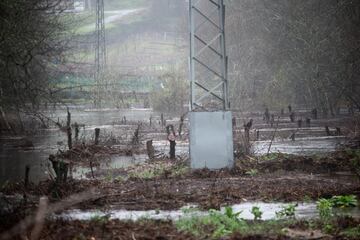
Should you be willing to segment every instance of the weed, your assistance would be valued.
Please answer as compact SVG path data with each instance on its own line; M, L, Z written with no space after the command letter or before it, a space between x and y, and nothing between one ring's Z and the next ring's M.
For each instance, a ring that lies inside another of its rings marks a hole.
M282 210L281 210L277 212L276 211L276 215L278 218L291 217L295 217L296 206L297 208L298 204L297 204L288 204L290 205L282 206Z
M105 180L108 182L112 182L113 178L111 174L112 173L110 173L106 175Z
M328 221L333 215L332 211L333 207L333 203L330 200L322 198L317 201L317 208L319 212L320 218L325 221Z
M234 213L231 207L226 207L224 214L216 210L209 210L209 214L206 216L198 216L192 215L183 217L175 223L176 227L181 231L189 232L195 236L205 236L210 233L212 238L220 238L229 235L246 227L247 223L243 220L238 218L240 213Z
M312 200L310 196L306 195L305 195L303 199L303 202L308 203L312 202Z
M199 208L192 206L184 206L186 207L182 207L181 210L184 214L188 214L196 212L200 211L199 210Z
M225 209L225 214L228 218L233 219L238 219L240 214L241 214L242 211L238 212L234 212L234 209L233 211L232 207L227 206L223 209Z
M253 206L251 212L254 216L254 217L255 222L256 220L260 220L262 217L263 212L261 211L259 207L255 206Z
M326 223L323 227L323 232L330 234L334 232L335 229L333 225L329 223Z
M119 176L115 178L114 182L120 183L125 181L126 180L123 176Z
M99 215L96 215L92 217L91 217L90 221L95 222L101 224L106 224L110 219L110 215L108 214L103 216Z
M265 161L271 161L276 160L281 158L285 158L283 157L287 156L287 154L279 153L269 153L260 157L260 160Z
M256 169L250 169L250 170L246 172L246 174L252 176L256 176L258 174L258 170Z
M355 150L350 150L352 149L346 151L346 152L349 156L350 161L352 169L352 170L360 179L360 151L359 149Z
M175 166L173 169L171 169L172 174L171 172L171 176L181 176L188 172L189 172L189 167L187 165L183 164Z
M356 239L360 239L360 226L357 227L356 227L345 229L345 230L341 232L341 235L347 238Z
M333 196L330 201L332 202L333 206L333 207L346 208L351 207L355 207L358 205L356 196L354 195L346 195L342 196Z

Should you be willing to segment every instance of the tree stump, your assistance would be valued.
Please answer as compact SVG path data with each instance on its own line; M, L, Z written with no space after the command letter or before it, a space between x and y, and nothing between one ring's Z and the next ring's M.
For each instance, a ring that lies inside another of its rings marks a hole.
M71 121L71 112L70 114L69 110L67 110L67 128L66 126L68 141L68 148L71 149L72 149L72 136Z
M75 142L77 143L78 142L79 134L79 126L76 121L74 125L75 129Z
M153 145L153 140L148 140L146 143L146 147L148 156L150 160L153 160L155 156L155 151Z
M314 108L313 110L312 108L311 114L312 112L312 117L313 119L317 119L318 117L318 112L316 108Z
M184 117L183 114L180 118L180 122L178 132L180 139L182 138L182 131L184 123Z
M332 135L330 130L328 126L325 126L325 129L327 136L331 136Z
M166 127L167 133L167 138L170 144L170 152L169 150L170 159L175 159L176 157L175 153L176 153L175 147L176 145L176 136L173 125L169 125Z
M98 145L99 144L99 140L100 130L99 128L95 128L95 145Z
M302 128L302 119L300 119L296 122L298 123L298 128Z
M56 182L59 183L64 183L67 181L67 177L69 168L69 163L63 160L61 160L57 159L54 155L50 155L49 158L49 159L52 164L53 169L56 175Z
M289 115L290 120L292 123L295 122L295 113L293 112L291 112L290 117Z

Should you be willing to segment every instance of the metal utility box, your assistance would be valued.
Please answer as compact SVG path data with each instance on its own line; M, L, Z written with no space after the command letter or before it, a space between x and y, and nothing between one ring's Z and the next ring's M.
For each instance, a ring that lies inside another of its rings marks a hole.
M214 170L224 168L232 168L234 164L233 149L232 119L232 112L225 111L219 112L190 112L190 146L191 168L196 169L206 168Z

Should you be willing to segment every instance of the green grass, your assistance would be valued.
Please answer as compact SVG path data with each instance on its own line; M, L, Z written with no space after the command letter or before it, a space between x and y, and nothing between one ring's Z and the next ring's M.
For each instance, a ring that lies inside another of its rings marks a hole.
M179 231L187 232L197 237L216 239L226 237L236 232L244 236L264 235L269 236L275 235L279 236L284 234L283 229L289 226L295 222L295 220L281 220L259 221L246 221L238 217L240 213L235 213L226 209L230 208L225 208L225 213L215 210L209 210L209 214L205 216L200 216L196 215L196 211L191 211L181 219L175 222L175 225Z
M219 211L214 210L210 210L209 215L205 216L198 216L191 214L177 221L175 224L178 230L190 233L197 237L202 236L206 236L210 235L211 238L218 238L223 237L229 235L234 232L247 226L246 222L236 217L236 214L232 215L224 214Z
M279 218L282 218L295 217L295 213L297 205L298 204L291 204L283 206L282 205L282 209L280 211L276 212L276 216Z
M347 237L345 238L356 239L360 239L360 226L357 227L349 228L342 231L340 235L343 236Z

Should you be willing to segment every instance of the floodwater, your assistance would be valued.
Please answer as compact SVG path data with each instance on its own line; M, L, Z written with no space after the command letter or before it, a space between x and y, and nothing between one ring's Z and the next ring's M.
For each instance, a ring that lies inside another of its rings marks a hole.
M321 136L319 137L310 137L298 138L294 141L277 139L271 143L271 141L258 141L253 144L253 151L256 155L260 155L267 154L271 145L269 153L275 153L279 152L287 154L304 155L332 152L340 145L346 143L346 138L343 136L335 136L325 137Z
M0 137L0 184L6 181L18 181L24 178L26 165L30 166L30 181L35 183L47 179L50 165L48 159L49 155L57 153L58 150L65 150L67 141L66 134L57 128L40 130L36 135L24 137ZM71 108L72 123L76 122L80 124L85 124L85 128L80 128L80 139L89 139L93 138L95 128L101 128L101 136L112 134L121 139L130 138L133 130L127 125L119 125L124 116L129 121L147 121L151 116L155 117L157 115L150 109L125 109L121 110L115 109L99 110L81 109ZM112 167L125 166L132 162L137 162L130 158L119 158L113 157ZM49 112L48 115L57 121L57 116L64 126L67 114L65 110L57 110L55 113ZM81 176L81 169L73 174L76 176ZM32 142L33 146L25 147L26 142ZM125 128L128 132L124 134ZM125 163L120 164L121 160Z
M137 164L144 163L147 159L147 155L141 154L142 155L124 156L120 156L116 155L110 156L108 157L110 158L103 162L98 166L93 168L94 172L96 170L100 170L107 171L113 169L117 169L124 168ZM90 173L91 175L91 170L90 166L79 166L75 168L74 168L72 172L71 171L71 176L76 179L89 179Z
M54 217L69 220L90 220L96 217L109 216L110 219L129 220L150 219L173 220L177 220L183 217L202 216L209 214L208 212L200 211L195 209L190 211L186 211L183 209L189 209L189 205L180 210L166 211L157 210L141 211L115 210L111 210L104 212L96 210L89 210L85 211L79 210L69 210L57 215L52 216ZM259 207L261 212L263 212L261 220L271 220L277 218L276 213L282 210L284 207L289 205L289 203L275 203L253 202L247 202L231 206L234 212L240 212L239 218L246 220L254 220L254 215L250 212L254 206ZM298 205L295 209L295 219L309 219L318 218L319 214L315 202L311 202L307 203L291 203ZM349 208L347 209L337 209L333 211L338 215L350 215L356 218L360 218L360 212L359 208ZM224 213L224 207L220 210Z
M48 178L49 166L48 155L57 153L58 150L66 150L67 146L66 134L56 128L42 130L34 135L25 138L17 137L0 137L0 184L6 181L17 181L24 178L26 165L30 165L30 181L37 182ZM100 135L110 138L114 135L119 141L126 142L132 137L134 131L135 125L126 125L121 121L125 117L127 122L131 121L133 124L139 121L148 122L151 116L154 122L158 123L160 114L155 113L150 109L88 109L85 107L71 107L70 110L72 119L72 123L84 124L86 126L80 129L80 141L83 139L93 139L95 127L101 129ZM345 137L324 136L325 132L319 127L315 127L302 129L303 134L299 135L295 141L278 137L272 142L270 152L281 152L283 153L305 155L334 151L336 147L346 141ZM110 160L100 166L103 169L119 168L142 162L146 160L146 156L141 156L128 157L120 156L112 156ZM142 133L143 140L154 139L153 144L157 153L168 154L169 150L169 144L164 133L156 130L152 130L148 133ZM176 151L176 155L188 156L189 152L189 144L185 131L184 136L184 140L177 140ZM254 141L252 147L254 153L258 155L267 153L271 141L265 140L263 141ZM67 118L66 109L60 109L53 112L44 112L51 118L56 121L60 121L64 126ZM89 171L89 165L75 169L72 173L74 178L83 178ZM282 132L291 131L291 127L278 128L278 133ZM167 122L176 126L179 120L175 118ZM33 142L33 147L24 147L28 141ZM262 133L271 129L261 129Z

